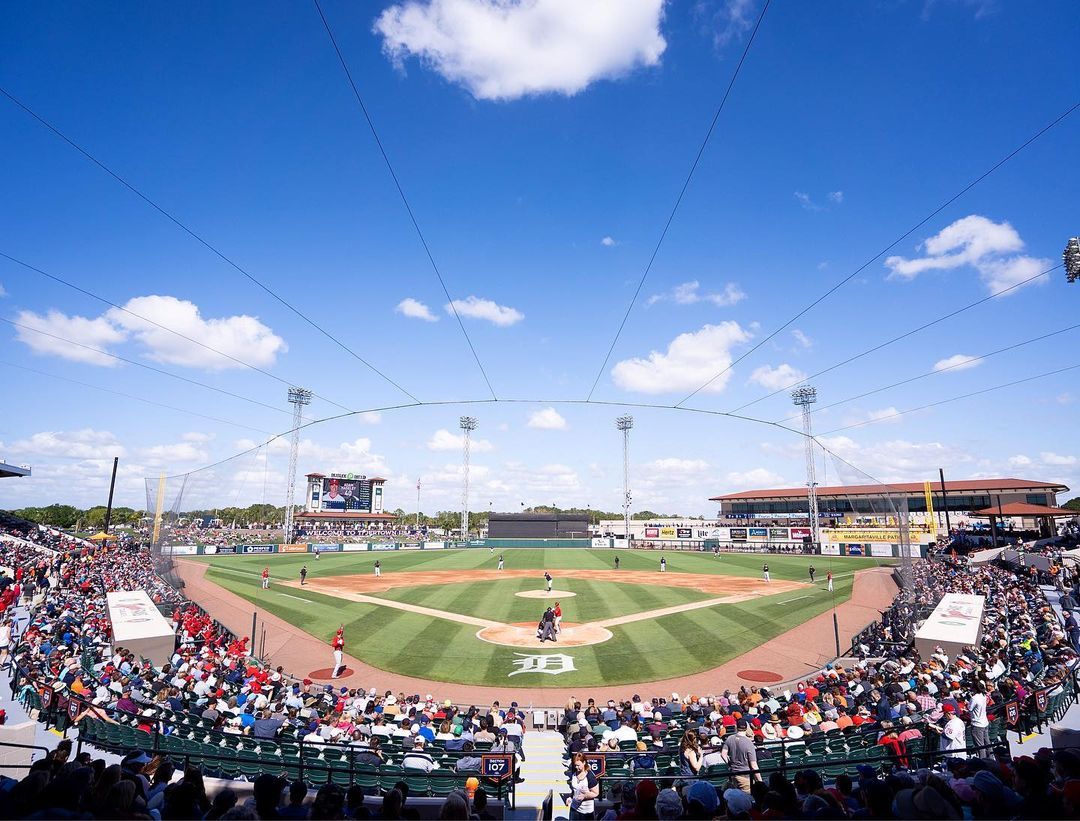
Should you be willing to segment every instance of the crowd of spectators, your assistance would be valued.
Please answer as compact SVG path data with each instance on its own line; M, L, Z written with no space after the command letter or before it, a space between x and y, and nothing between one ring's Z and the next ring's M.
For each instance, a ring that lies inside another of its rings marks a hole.
M969 752L993 758L986 728L1004 704L1030 708L1036 690L1063 688L1078 663L1069 636L1034 581L1000 566L970 567L963 559L915 563L909 597L899 599L874 628L860 638L858 662L829 665L788 692L746 687L721 693L567 705L565 726L569 753L607 748L637 738L647 759L650 745L670 733L675 720L686 729L677 759L681 773L689 781L718 760L765 762L772 742L811 744L815 738L854 727L890 749L901 771L884 780L870 773L845 794L842 779L826 791L805 772L793 785L775 777L736 785L752 802L714 790L713 802L706 799L703 787L690 783L680 793L657 789L650 805L649 787L623 792L617 817L799 817L790 814L795 801L811 818L835 811L834 801L853 817L952 817L951 812L973 812L978 818L991 806L1035 807L1059 814L1076 803L1078 763L1070 759L950 763L948 773L903 771L905 746L916 734L957 762L966 762ZM0 617L0 645L7 629L9 652L32 688L48 686L60 702L77 698L82 716L106 717L127 712L147 731L170 732L170 722L160 720L161 711L192 714L212 723L218 732L268 741L288 735L311 745L348 744L380 760L384 740L408 748L405 767L426 771L437 763L425 748L459 751L466 770L478 764L470 749L478 742L522 757L524 715L517 705L459 706L433 696L335 687L293 678L249 655L248 638L233 636L156 575L145 550L101 547L26 525L3 524L10 537L0 538L0 565L14 569L0 580L6 601L32 604L30 623L16 636L7 613ZM159 776L161 765L134 755L127 763L134 777L87 758L69 762L70 752L40 765L10 795L28 812L50 809L50 800L102 817L221 817L253 808L209 806L194 774ZM142 589L170 612L179 641L170 662L158 668L111 644L104 591ZM984 641L955 657L940 651L921 659L910 644L911 621L950 591L987 596ZM343 796L323 796L332 813L352 812ZM909 806L926 806L946 814L921 816L907 814ZM1080 599L1076 575L1062 576L1074 599ZM259 818L270 809L271 798L263 798ZM380 810L394 816L394 798ZM56 784L71 785L58 800ZM171 799L185 810L165 809ZM197 814L182 814L200 801Z

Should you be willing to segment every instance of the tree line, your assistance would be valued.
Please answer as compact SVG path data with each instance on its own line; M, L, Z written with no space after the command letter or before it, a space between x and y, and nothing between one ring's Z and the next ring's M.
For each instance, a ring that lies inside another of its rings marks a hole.
M54 527L67 529L100 530L104 525L106 507L98 505L87 509L56 503L45 507L28 507L9 511L16 517ZM269 528L280 527L285 517L284 507L265 504L255 504L245 507L228 507L192 510L179 514L184 519L201 520L207 518L221 521L223 527L246 527L258 525ZM541 505L521 509L523 513L576 515L587 516L591 524L597 524L602 520L622 519L622 513L575 507L565 509L552 506ZM461 511L444 510L431 514L420 513L419 520L421 526L449 531L460 527ZM112 525L135 525L152 513L128 507L113 507ZM395 517L395 523L403 527L413 527L417 520L417 515L399 508L388 512ZM477 511L469 514L469 529L475 533L487 525L488 511ZM631 518L636 521L678 517L678 514L665 514L647 510L633 513Z

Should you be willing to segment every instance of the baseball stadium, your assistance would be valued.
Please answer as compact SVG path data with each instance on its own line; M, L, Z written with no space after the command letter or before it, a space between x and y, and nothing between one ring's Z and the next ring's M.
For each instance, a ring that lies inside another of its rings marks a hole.
M824 5L751 0L380 0L376 3L11 5L0 28L0 121L7 156L0 275L4 394L0 449L0 819L425 819L429 820L1080 819L1080 454L1076 444L1077 216L1075 8L998 2Z

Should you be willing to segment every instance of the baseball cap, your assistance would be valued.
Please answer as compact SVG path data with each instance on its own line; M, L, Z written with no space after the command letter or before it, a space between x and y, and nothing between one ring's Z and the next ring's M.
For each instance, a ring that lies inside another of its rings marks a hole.
M666 788L658 794L655 805L656 814L659 819L676 819L682 816L682 802L677 792L671 788Z
M694 801L701 805L710 818L716 812L719 802L715 787L707 781L695 781L690 787L686 794L688 801Z
M727 812L729 816L749 813L752 808L752 801L751 796L739 789L734 788L730 788L724 791L723 796L725 802L727 806Z

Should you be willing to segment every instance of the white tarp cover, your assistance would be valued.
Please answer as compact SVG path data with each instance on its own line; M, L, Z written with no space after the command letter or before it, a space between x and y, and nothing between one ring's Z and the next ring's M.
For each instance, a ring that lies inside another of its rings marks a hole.
M928 659L939 646L952 659L962 653L966 646L981 644L985 596L954 593L948 593L918 630L913 641L922 659Z
M969 554L969 563L973 565L980 565L987 564L995 560L1002 552L1004 548L990 548Z
M109 617L112 623L114 647L122 647L135 654L137 658L148 658L157 666L168 662L174 649L175 638L171 624L159 611L144 590L111 592L107 594Z

